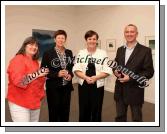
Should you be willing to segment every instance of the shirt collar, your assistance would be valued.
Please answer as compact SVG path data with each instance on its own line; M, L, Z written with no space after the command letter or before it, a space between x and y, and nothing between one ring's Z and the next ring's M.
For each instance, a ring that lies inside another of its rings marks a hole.
M124 48L130 49L128 50L134 49L138 42L136 42L134 46L131 48L128 47L126 43L124 46Z

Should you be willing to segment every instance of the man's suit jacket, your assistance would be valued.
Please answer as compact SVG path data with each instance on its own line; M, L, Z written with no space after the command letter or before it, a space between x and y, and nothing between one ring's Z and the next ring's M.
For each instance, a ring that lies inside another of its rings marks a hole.
M142 45L138 43L137 43L135 47L126 64L125 66L125 57L126 47L124 46L118 48L115 60L118 64L119 65L126 68L131 71L132 71L137 75L141 76L145 76L148 80L149 79L152 77L153 77L154 72L152 56L151 49ZM119 101L119 99L123 99L126 105L127 104L140 104L144 103L144 88L140 88L138 83L137 80L130 78L129 82L121 83L117 78L115 86L114 100Z

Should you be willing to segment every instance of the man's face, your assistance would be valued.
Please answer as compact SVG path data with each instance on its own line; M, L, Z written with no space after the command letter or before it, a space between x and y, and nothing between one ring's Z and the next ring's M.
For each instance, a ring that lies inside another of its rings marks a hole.
M138 34L137 30L135 26L127 26L124 31L124 36L127 42L127 43L131 43L135 42Z

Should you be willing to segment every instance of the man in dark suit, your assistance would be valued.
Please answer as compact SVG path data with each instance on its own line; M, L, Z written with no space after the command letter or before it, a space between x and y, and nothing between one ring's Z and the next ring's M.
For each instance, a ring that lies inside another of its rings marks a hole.
M116 61L118 66L117 67L113 69L114 73L117 78L115 86L115 89L114 98L116 102L116 111L117 115L116 116L115 121L126 122L127 120L127 111L128 105L130 105L132 116L132 120L141 122L142 120L142 105L144 102L144 86L146 86L146 80L147 80L153 77L154 71L152 57L151 49L142 45L138 43L136 39L138 35L138 31L136 26L132 24L130 24L125 27L124 32L124 36L126 40L126 44L125 45L118 48L115 60ZM144 80L142 79L145 78Z

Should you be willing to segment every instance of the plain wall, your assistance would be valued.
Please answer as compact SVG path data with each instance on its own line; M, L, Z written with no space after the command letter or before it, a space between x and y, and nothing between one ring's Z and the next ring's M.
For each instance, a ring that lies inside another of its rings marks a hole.
M101 48L106 50L106 43L107 39L116 39L116 47L115 51L111 52L107 52L110 59L114 59L116 52L117 48L124 44L124 40L123 31L125 26L130 23L137 25L139 33L138 40L141 44L145 44L145 36L155 36L155 11L154 6L140 6L132 5L134 6L122 5L120 6L113 5L109 6L6 6L5 19L5 32L6 39L5 48L6 55L5 56L6 66L6 70L9 63L9 61L16 53L20 47L24 39L28 36L32 35L32 29L53 30L63 29L67 32L68 36L67 41L67 48L73 50L74 55L81 49L85 48L86 43L84 39L84 35L86 31L91 30L95 30L99 35L99 39L101 42ZM145 101L155 103L155 82L154 77L150 81L150 86L146 88L145 93ZM106 86L105 90L112 92L114 92L115 76L111 76L107 78ZM6 92L7 90L7 85L8 81L6 76ZM76 82L75 77L73 82ZM154 60L154 54L153 57Z

